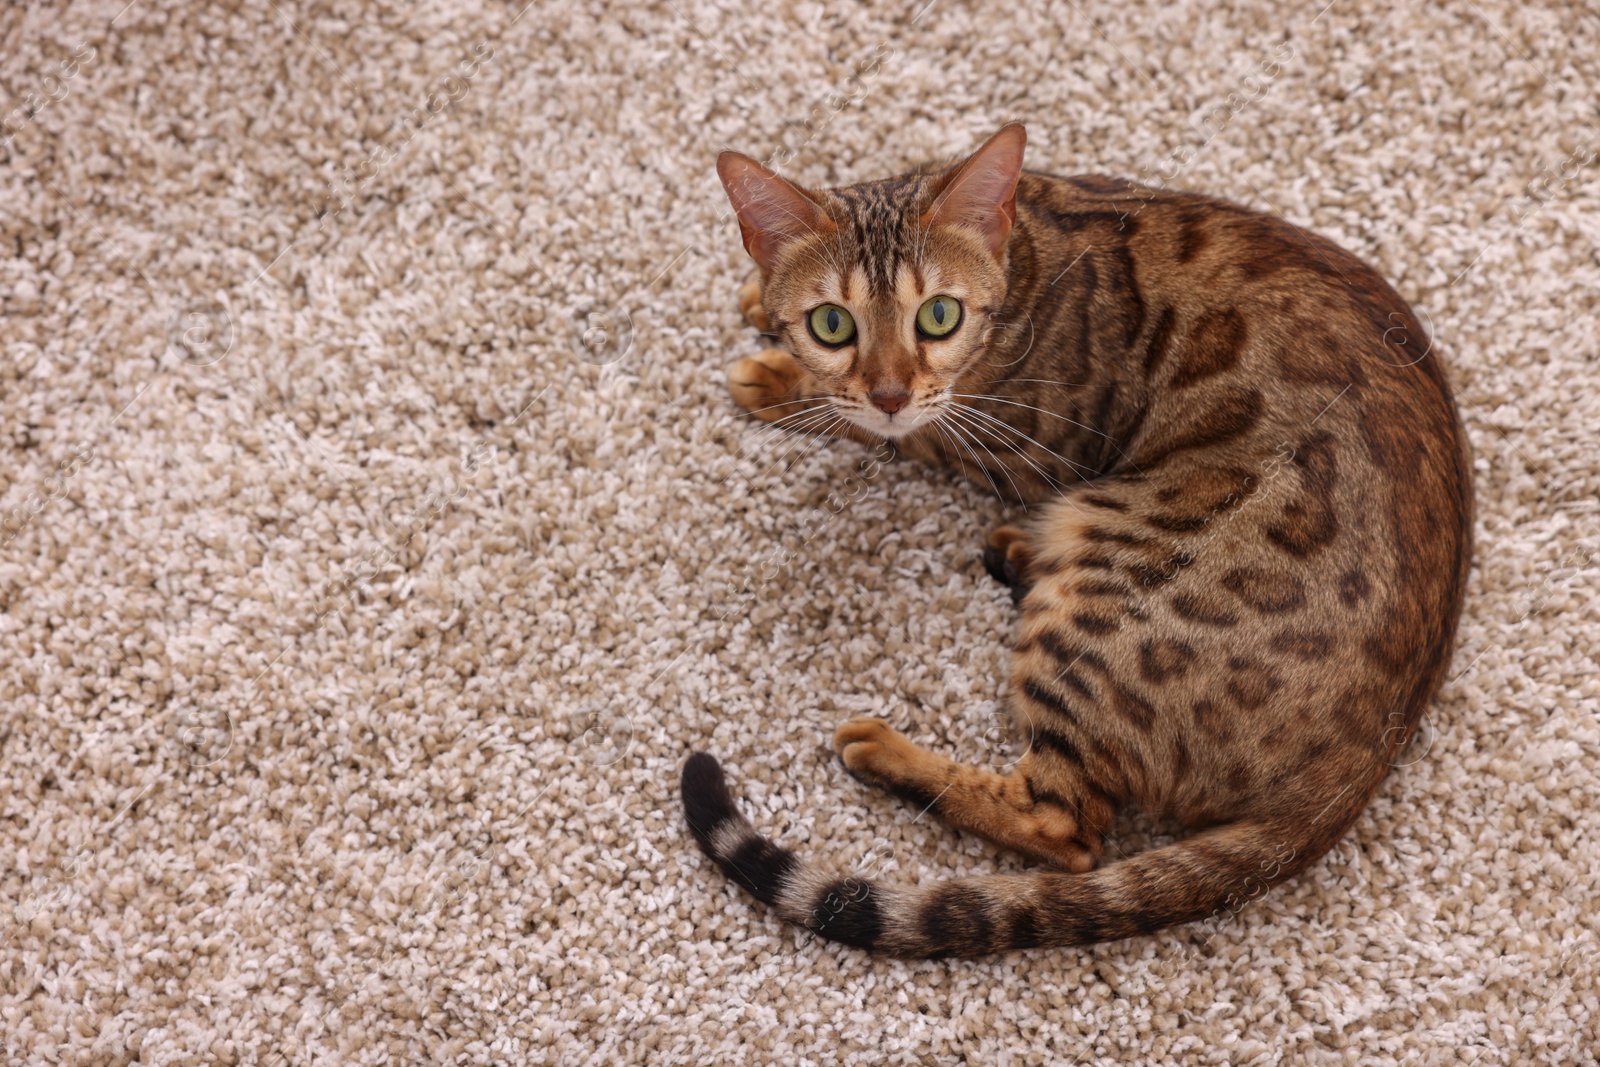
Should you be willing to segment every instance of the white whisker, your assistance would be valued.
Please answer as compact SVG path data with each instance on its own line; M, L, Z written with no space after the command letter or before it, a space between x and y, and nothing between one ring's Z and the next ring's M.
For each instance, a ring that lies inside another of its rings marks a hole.
M948 444L952 440L938 418L934 418L926 425L940 434L942 440ZM956 459L961 469L963 479L967 481L971 480L966 468L964 460L951 443L949 451L952 457ZM940 445L942 451L944 446Z
M956 443L965 450L979 470L983 472L995 495L1002 500L1006 499L987 469L981 462L970 446L966 445L964 439L966 435L958 423L946 422L945 427L950 430Z
M1011 405L1036 411L1061 420L1104 438L1110 442L1111 438L1103 432L1052 411L1006 398L989 395L952 393L951 396L967 399L982 400Z
M1015 445L1010 445L1016 455L1029 465L1059 496L1071 503L1071 498L1066 496L1066 487L1058 482L1049 471ZM1072 462L1033 441L1037 446L1056 459L1064 463L1085 483L1090 483L1091 479L1078 472ZM994 427L1002 428L1026 438L1025 434L1002 421L988 417L994 426L983 426L991 433L995 433L999 437ZM966 417L970 419L972 415L983 415L984 413L966 409L967 413ZM954 405L954 407L965 408L965 405ZM952 408L952 414L958 413Z
M785 470L791 470L800 463L813 448L832 439L831 430L844 421L843 417L833 412L832 420L825 422L822 426L811 431L815 436L797 456L786 464Z
M830 416L837 415L827 405L816 410L799 413L806 417L790 425L781 425L782 420L776 420L766 428L785 439L815 432L816 427L827 422Z
M829 405L824 404L769 423L761 429L756 437L754 450L740 449L741 457L760 461L770 447L806 432L814 432L815 428L826 423L829 416L834 415ZM792 425L783 425L788 419L810 416Z
M1019 504L1026 513L1028 509L1026 496L1022 493L1009 468L982 440L976 431L978 424L967 422L959 411L951 410L951 415L962 420L966 426L969 439L988 454L1010 483L1017 495ZM1045 480L1054 488L1058 487L1045 475ZM1025 461L1029 457L1021 456Z
M1016 427L988 413L969 405L953 403L953 407L958 408L980 418L993 425L1007 430L1040 449L1048 455L1064 463L1084 480L1090 480L1084 471L1091 475L1095 473L1090 468L1069 459L1052 450Z
M996 434L998 444L1011 449L1012 453L1026 463L1048 486L1056 491L1058 495L1065 491L1047 470L1025 453L1008 445ZM1011 475L1009 468L981 441L978 430L994 431L959 411L952 409L950 413L953 417L960 418L969 428L968 432L972 439L987 451L1010 479ZM1026 505L1019 490L1019 499L1026 511Z
M771 410L796 404L808 404L808 410L819 405L808 401L817 400L826 403L826 398L813 398L791 399L770 405L745 411L743 415L752 416L760 412Z
M1065 388L1081 388L1083 383L1069 383L1053 380L1030 378L1025 379L1019 378L1001 378L979 383L980 385L991 384L998 384L1010 382L1053 385ZM966 396L970 394L955 394Z
M773 440L787 437L803 431L810 424L821 421L824 416L831 413L825 405L774 420L766 424L758 430L756 440L762 443L762 448ZM791 418L800 420L790 423Z
M952 410L952 414L961 418L976 430L983 430L997 436L997 444L1006 448L1030 466L1038 475L1059 492L1064 491L1064 487L1055 480L1051 472L1015 444L1006 441L998 434L993 426L977 420L969 410ZM1019 434L1015 428L996 420L995 425ZM1063 458L1050 452L1056 459Z

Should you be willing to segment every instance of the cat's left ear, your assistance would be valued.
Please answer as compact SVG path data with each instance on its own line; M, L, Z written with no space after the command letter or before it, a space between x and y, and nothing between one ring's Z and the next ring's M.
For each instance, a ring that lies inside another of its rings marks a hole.
M991 254L998 260L1003 254L1015 217L1015 190L1021 171L1026 139L1025 127L1017 122L1005 126L948 175L930 207L921 217L926 227L954 225L975 229L982 237Z
M821 235L832 232L836 227L812 194L789 181L755 160L736 152L726 151L718 156L717 172L738 218L745 247L764 274L771 271L785 245L810 235Z

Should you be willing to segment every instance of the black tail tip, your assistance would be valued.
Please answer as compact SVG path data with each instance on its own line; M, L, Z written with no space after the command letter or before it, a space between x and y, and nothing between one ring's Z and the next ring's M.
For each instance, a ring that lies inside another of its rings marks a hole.
M737 809L718 761L707 753L697 753L690 756L682 769L681 789L687 823L702 851L731 879L764 903L772 904L799 862L792 854L759 836ZM731 826L739 828L738 834L728 834L717 841L718 832Z
M681 793L687 822L691 831L703 849L709 849L711 835L722 823L738 817L733 798L728 788L725 776L717 760L708 753L695 753L689 757L684 765L681 778Z

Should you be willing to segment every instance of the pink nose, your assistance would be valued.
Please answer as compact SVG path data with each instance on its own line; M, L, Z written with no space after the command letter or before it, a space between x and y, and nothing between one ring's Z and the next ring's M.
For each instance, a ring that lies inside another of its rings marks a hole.
M906 390L896 389L894 390L874 390L868 395L871 402L880 410L891 415L899 411L906 406L910 399L910 395Z

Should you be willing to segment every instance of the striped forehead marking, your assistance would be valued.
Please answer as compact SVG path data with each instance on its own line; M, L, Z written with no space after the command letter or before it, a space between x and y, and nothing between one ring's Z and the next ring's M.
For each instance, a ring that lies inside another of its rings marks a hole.
M894 292L896 277L902 262L914 262L920 235L912 205L916 202L921 179L892 179L837 189L835 193L847 216L855 247L850 251L865 273L870 292L874 297L883 298Z

